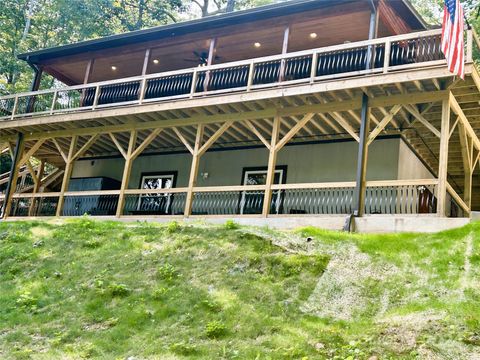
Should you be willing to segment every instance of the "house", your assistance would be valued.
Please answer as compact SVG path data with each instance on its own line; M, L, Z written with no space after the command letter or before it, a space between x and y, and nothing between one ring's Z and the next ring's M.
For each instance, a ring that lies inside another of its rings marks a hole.
M359 226L408 230L439 229L468 221L471 211L480 208L477 166L480 152L479 129L480 78L472 59L479 42L472 30L465 29L465 80L459 79L448 71L441 49L441 29L429 29L407 0L303 0L286 2L31 52L18 56L36 70L31 92L0 97L0 144L3 152L10 151L13 161L12 171L0 178L3 218L84 215L143 219L208 218L219 222L231 217L245 223L287 226L307 224L338 228L353 221ZM52 76L64 85L51 89L39 90L41 76Z

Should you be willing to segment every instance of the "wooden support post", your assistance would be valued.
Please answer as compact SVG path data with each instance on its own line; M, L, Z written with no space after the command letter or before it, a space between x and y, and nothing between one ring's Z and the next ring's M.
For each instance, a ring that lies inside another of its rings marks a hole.
M213 63L217 39L213 37L210 41L209 51L206 65L209 66ZM208 91L209 84L210 80L210 71L207 71L205 76L204 91Z
M438 179L437 212L438 216L446 216L446 206L447 184L448 153L449 142L450 124L450 104L449 100L443 100L442 103L441 134L440 139L439 162Z
M119 217L123 214L123 210L125 202L125 191L128 187L132 167L134 158L133 153L134 153L137 139L137 132L133 130L130 134L129 144L125 160L124 170L123 173L121 187L119 197L117 205L116 216Z
M262 213L263 217L268 217L270 212L272 196L272 192L271 188L274 182L275 174L276 160L278 152L277 148L277 144L279 136L280 126L280 116L276 115L273 122L272 136L270 146L268 165L266 181L266 186L263 205L263 209Z
M357 163L356 187L355 191L354 204L355 208L354 213L355 216L363 216L365 208L366 178L366 171L368 155L368 138L370 130L370 112L368 103L369 99L367 95L363 93L361 113L361 122Z
M37 170L36 177L37 180L35 181L33 189L33 194L37 194L40 190L40 188L42 183L43 173L44 175L45 162L41 160ZM38 201L38 199L34 197L32 197L30 205L28 215L32 216L36 215L35 212L36 205Z
M94 60L93 58L88 61L85 71L83 83L84 85L88 83L90 81L91 75L93 71L93 67L95 59ZM86 95L86 89L83 89L82 92L80 102L81 106L84 106L84 102Z
M284 31L284 34L282 48L282 54L286 54L288 51L288 44L289 38L290 28L291 27L287 26ZM285 78L286 60L282 59L280 64L279 75L279 82L281 82L285 80Z
M140 85L139 90L138 96L140 105L143 102L147 85L147 79L143 78ZM151 50L150 48L146 50L142 69L142 76L145 76L147 73L149 62L150 60Z
M192 206L193 200L193 188L195 187L198 173L198 169L200 157L199 152L202 145L204 134L204 124L199 124L197 128L196 138L192 160L188 189L186 200L184 215L187 217L191 215Z
M73 168L74 160L74 156L77 145L78 138L75 134L72 138L70 145L69 152L67 157L67 161L65 165L65 170L58 201L56 213L56 216L61 216L63 211L64 199L64 194L68 189L70 179Z
M459 133L459 137L462 156L463 165L464 173L464 184L463 199L466 205L471 208L472 177L473 169L472 170L473 144L473 139L469 143L467 134L463 123L460 122L458 125Z
M4 203L2 208L3 210L1 216L5 219L9 216L12 204L12 197L15 192L16 188L17 181L20 168L20 159L22 155L24 148L24 139L22 133L18 133L17 138L14 154L13 154L9 180L5 194Z
M149 61L150 60L151 50L152 49L148 48L145 53L143 65L142 70L142 75L146 75L147 73Z
M43 70L42 68L38 68L35 72L34 79L33 79L30 91L37 91L40 87ZM33 95L29 97L27 104L27 113L30 113L34 111L34 107L36 98L35 95Z

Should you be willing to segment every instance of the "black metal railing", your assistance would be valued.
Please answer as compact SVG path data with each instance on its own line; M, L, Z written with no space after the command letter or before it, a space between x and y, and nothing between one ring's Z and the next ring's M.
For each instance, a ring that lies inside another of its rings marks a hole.
M150 102L175 97L187 97L202 96L209 92L228 91L249 91L257 87L276 86L281 83L309 81L313 82L338 77L355 76L379 72L387 72L409 65L427 65L433 62L445 60L440 48L441 40L441 31L431 30L425 32L329 47L230 63L221 64L103 82L8 96L0 98L0 118L9 118L26 115L30 113L40 114L110 106L117 104ZM371 66L367 66L367 61L371 61ZM371 58L367 59L370 52Z

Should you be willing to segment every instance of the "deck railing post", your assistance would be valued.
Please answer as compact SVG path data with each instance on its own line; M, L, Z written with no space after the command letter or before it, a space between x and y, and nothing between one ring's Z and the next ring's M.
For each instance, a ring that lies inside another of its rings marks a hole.
M9 180L7 184L2 212L1 217L5 220L9 215L12 204L12 197L16 190L16 186L20 168L21 167L20 160L22 156L24 149L24 138L22 133L17 133L17 140L14 153L13 154Z
M58 90L55 90L54 93L50 109L50 114L54 114L53 113L55 109L55 105L58 95Z
M92 110L96 109L96 108L98 104L100 93L100 87L98 84L95 89L94 102L93 100Z
M194 68L192 78L192 83L190 93L190 97L191 99L194 95L196 90L196 86L198 75L198 70Z
M11 118L13 121L16 111L17 111L18 103L18 95L16 95L14 101L14 105L12 111Z
M473 33L472 29L468 29L467 31L467 35L466 42L467 40L466 49L466 62L469 63L473 62Z
M384 58L383 71L385 73L387 73L389 69L390 62L391 46L391 41L387 40L385 44Z
M312 61L310 79L310 83L313 83L315 80L316 75L317 71L318 59L318 54L315 50L312 55Z
M250 91L253 84L255 68L255 64L254 61L251 61L250 65L249 63L249 71L247 83L247 91Z
M192 159L191 169L190 174L188 188L185 205L184 216L187 217L191 215L193 200L193 188L195 187L198 173L199 162L200 158L200 154L199 154L204 135L204 124L198 124L195 143Z
M268 163L265 192L264 197L263 208L262 213L263 217L268 217L270 212L272 195L272 184L273 186L275 176L276 160L278 152L277 147L276 149L279 136L280 124L280 116L276 115L273 122L272 135L270 146L269 158Z
M139 97L139 104L142 104L145 97L146 87L147 83L147 79L145 78L143 78L141 82Z
M450 100L448 99L442 100L441 128L439 156L438 185L438 191L437 212L438 216L446 216L446 206L447 184L448 155L449 140L450 128Z
M64 195L68 188L69 183L73 168L75 151L76 150L78 137L76 135L72 136L72 137L65 167L64 175L59 196L56 213L56 216L61 216L63 211L64 199Z

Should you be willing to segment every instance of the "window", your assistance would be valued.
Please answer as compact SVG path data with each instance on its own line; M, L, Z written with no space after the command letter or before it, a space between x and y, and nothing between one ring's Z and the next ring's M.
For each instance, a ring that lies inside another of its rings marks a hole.
M155 192L151 194L141 194L138 201L137 210L143 213L156 214L171 214L171 206L173 199L173 193L167 193ZM169 189L175 187L177 172L170 172L168 173L146 173L142 174L140 186L141 189L150 189L154 190L163 189Z
M264 196L264 191L245 191L241 193L240 206L240 214L258 214L262 213ZM262 168L243 168L242 185L265 185L267 177L267 167ZM272 194L271 213L278 214L282 212L282 202L283 198L280 191L274 191ZM286 182L286 174L287 166L277 166L275 171L274 180L274 184L281 184Z

